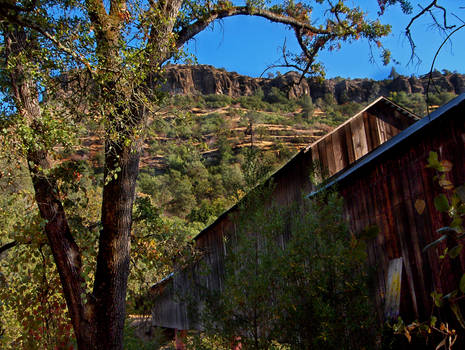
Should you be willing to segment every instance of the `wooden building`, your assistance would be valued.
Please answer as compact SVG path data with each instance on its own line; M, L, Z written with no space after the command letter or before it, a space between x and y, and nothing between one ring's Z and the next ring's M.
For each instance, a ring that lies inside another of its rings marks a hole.
M341 190L347 198L345 212L354 230L361 229L364 225L377 223L377 216L371 217L372 212L368 210L367 203L353 197L357 195L366 200L360 193L351 194L349 186L354 183L358 184L356 191L360 191L361 183L350 179L349 175L358 179L355 168L361 168L368 156L372 154L388 141L397 138L418 123L419 118L386 98L381 97L328 134L299 152L287 163L271 176L274 185L273 200L283 204L290 203L301 198L302 191L312 192L313 187L309 179L310 172L316 161L327 176L334 179L331 183L347 184ZM198 292L198 285L215 290L221 290L224 275L225 255L224 237L234 233L235 224L232 218L238 209L237 204L223 214L213 223L195 237L196 247L204 252L203 262L208 266L208 273L200 272L197 265L172 274L155 285L156 298L152 316L153 325L179 330L198 329L202 326L189 317L188 307L184 297L186 296L201 308L203 298ZM370 260L381 259L382 265L379 270L378 293L377 297L379 305L383 304L386 267L390 260L400 256L401 249L396 245L392 253L381 253L380 250L392 252L384 246L392 241L380 237L370 248ZM383 228L382 233L390 237L395 234ZM382 218L381 206L376 214ZM394 229L392 224L388 230ZM393 243L400 244L397 239ZM364 207L367 211L362 213Z

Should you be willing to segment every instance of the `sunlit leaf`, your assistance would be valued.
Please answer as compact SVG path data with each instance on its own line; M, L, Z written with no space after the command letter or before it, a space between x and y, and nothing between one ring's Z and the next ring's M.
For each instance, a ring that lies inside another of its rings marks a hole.
M431 298L432 297L434 302L437 307L441 307L442 303L442 298L443 294L435 291L434 290L431 294Z
M429 156L427 160L428 164L427 167L430 167L437 170L441 167L441 165L438 159L438 155L436 152L430 151Z
M442 160L440 163L440 166L439 171L444 172L448 172L452 169L453 165L450 161L446 160Z
M454 188L453 184L448 180L446 179L442 179L440 180L439 181L439 185L446 190L452 190Z
M431 327L435 327L437 322L437 317L435 316L431 316L430 325Z

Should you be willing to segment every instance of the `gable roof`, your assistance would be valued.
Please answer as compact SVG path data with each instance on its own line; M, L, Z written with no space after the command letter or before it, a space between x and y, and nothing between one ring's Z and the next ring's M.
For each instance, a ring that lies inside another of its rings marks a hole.
M363 126L363 122L370 118L372 122L376 119L384 118L383 122L376 123L377 126L384 124L398 124L397 127L393 127L390 132L396 134L406 127L418 121L420 117L393 102L385 97L381 96L350 118L330 132L306 147L297 152L291 159L269 176L265 183L269 183L273 179L299 162L303 158L308 158L307 152L311 152L312 161L320 160L320 166L325 167L325 161L319 151L322 148L330 148L338 143L332 137L343 131L346 136L353 137L352 129L354 124L360 124L364 129L364 133L370 133L369 129ZM194 240L198 239L227 217L233 211L237 209L247 195L247 193L242 199L218 216L215 221L206 227L193 238ZM367 154L394 135L387 134L380 138L379 143L373 143L367 146L365 150L361 150L360 156ZM346 169L360 157L358 157L351 161L343 162L338 166L328 172L329 177ZM390 112L394 112L398 114L395 118L385 115L381 117L377 111L387 107Z
M367 106L350 118L338 126L330 132L324 135L320 138L311 144L305 147L305 151L307 151L315 146L319 143L328 138L342 129L346 127L354 120L358 118L365 112L369 110L380 103L384 103L390 106L394 109L400 112L406 118L414 122L415 122L421 119L421 117L412 112L411 112L387 98L382 95L375 100Z
M317 191L312 192L307 196L310 196L324 189L328 188L345 179L366 166L410 137L420 132L428 126L434 121L445 117L450 110L459 105L465 102L465 92L446 104L437 109L427 116L423 118L407 128L397 135L384 143L378 148L367 154L355 163L348 169L336 176L321 189Z

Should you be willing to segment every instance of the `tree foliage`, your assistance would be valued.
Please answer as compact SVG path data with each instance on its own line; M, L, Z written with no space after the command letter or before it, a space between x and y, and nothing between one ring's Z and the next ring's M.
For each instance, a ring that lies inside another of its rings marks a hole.
M125 303L130 262L132 216L141 147L148 115L155 112L160 99L158 88L163 64L170 59L182 57L181 46L215 21L238 15L256 16L292 27L302 50L302 54L284 53L285 63L306 73L321 71L316 59L320 50L337 48L341 42L364 38L374 43L389 33L390 26L368 19L360 8L351 8L344 1L332 2L315 1L308 4L289 2L268 7L261 2L248 1L244 6L227 1L183 1L179 0L130 2L119 0L104 1L98 0L56 2L52 1L20 1L2 0L0 10L2 66L0 78L5 110L2 119L8 144L26 159L42 226L34 235L43 239L45 235L58 272L79 349L121 349L126 308ZM83 120L90 120L100 127L96 132L105 145L101 199L90 210L88 200L97 198L97 194L87 192L78 169L73 169L74 163L63 161L78 142L76 128ZM76 212L88 212L94 223L86 229L82 217L74 219ZM322 6L324 15L318 20L312 17L313 6ZM101 212L95 221L94 209ZM89 237L96 239L89 244Z

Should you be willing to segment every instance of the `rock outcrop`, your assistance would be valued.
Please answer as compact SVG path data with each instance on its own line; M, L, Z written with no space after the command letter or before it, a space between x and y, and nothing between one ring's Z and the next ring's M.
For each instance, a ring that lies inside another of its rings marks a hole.
M254 78L206 65L168 65L166 69L166 81L162 90L171 94L189 94L193 95L214 94L223 94L233 97L253 95L260 88L266 96L275 88L285 92L289 98L298 98L304 95L310 95L312 99L323 98L327 94L333 95L339 104L351 101L360 102L365 102L380 95L389 96L390 92L422 93L427 90L429 76L413 77L398 76L397 78L378 81L370 79L349 79L337 78L325 80L313 78L302 80L297 72L290 72L271 79L263 78ZM457 94L465 92L465 75L454 73L442 74L436 71L432 75L430 85L433 84L442 91L453 92Z
M191 66L181 65L171 65L165 68L166 81L163 86L163 90L172 94L189 94L194 95L217 94L223 94L234 97L253 95L258 89L262 89L265 95L269 94L274 87L286 92L289 98L297 98L310 93L309 85L306 79L300 79L300 75L295 72L290 72L272 79L260 78L253 78L239 74L235 72L228 72L223 69L218 69L212 66L204 65L195 65Z

